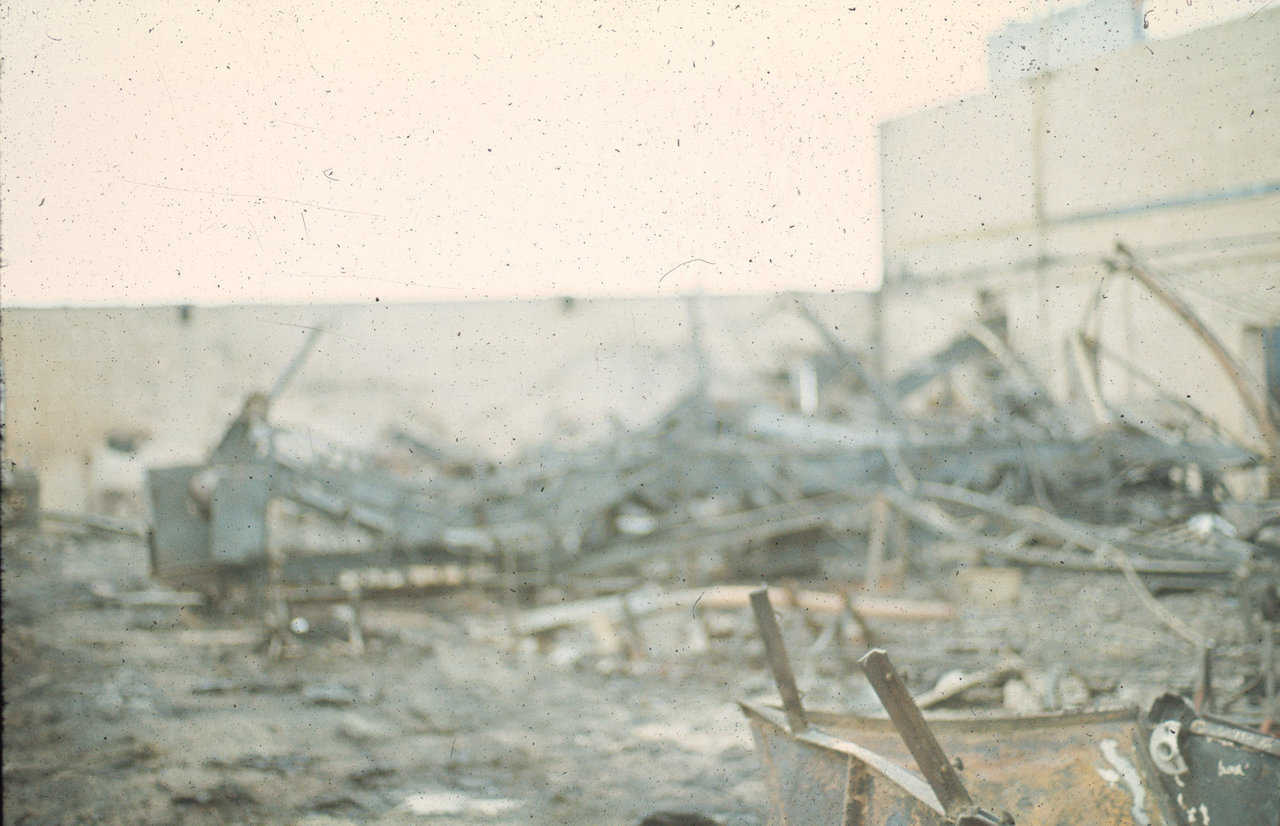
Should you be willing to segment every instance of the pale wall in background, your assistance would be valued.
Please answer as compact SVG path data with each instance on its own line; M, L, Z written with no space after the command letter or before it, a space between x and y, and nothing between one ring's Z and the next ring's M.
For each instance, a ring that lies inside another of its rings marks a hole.
M152 434L143 454L148 464L201 460L252 390L267 390L315 324L332 323L275 409L275 420L305 427L358 446L373 445L391 424L498 460L546 441L567 444L608 437L613 416L631 428L649 423L692 386L698 373L691 344L689 303L680 299L614 299L385 305L194 308L185 323L174 306L139 309L5 309L0 316L0 337L6 380L5 454L41 470L50 507L84 507L109 430L140 429ZM715 393L749 395L763 372L784 369L797 354L823 349L821 343L783 298L762 297L704 298L698 304ZM871 294L808 296L807 301L848 341L866 345L872 330Z

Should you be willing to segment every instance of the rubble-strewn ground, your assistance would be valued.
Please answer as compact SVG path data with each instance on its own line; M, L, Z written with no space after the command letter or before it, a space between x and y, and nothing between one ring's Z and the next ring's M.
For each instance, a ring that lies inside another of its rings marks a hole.
M637 663L599 654L587 630L569 629L541 644L507 645L474 632L501 623L501 607L486 594L464 593L368 604L369 645L363 657L349 654L342 624L328 619L329 609L311 608L312 628L294 655L275 663L250 645L212 638L215 630L252 632L250 622L186 609L108 607L90 591L95 582L124 590L145 586L145 549L138 541L39 536L11 530L4 535L4 822L9 823L542 823L633 823L658 810L696 811L735 824L763 823L766 799L750 737L732 700L772 691L747 609L710 617L716 636L703 651L686 643L692 623L681 617L653 617L642 625L653 656ZM950 623L872 622L872 629L917 690L928 689L946 670L979 670L1013 654L1024 663L1024 677L1001 688L971 691L967 702L1053 705L1139 703L1164 687L1190 692L1196 662L1190 647L1157 626L1117 575L1028 570L1014 603L991 602L980 583ZM873 699L853 663L857 649L803 653L817 634L792 613L781 612L799 679L810 707L868 708ZM1183 620L1228 644L1216 674L1222 695L1241 686L1248 666L1230 646L1242 634L1230 599L1213 589L1161 598ZM955 565L936 550L918 550L921 567L900 589L906 596L959 599Z

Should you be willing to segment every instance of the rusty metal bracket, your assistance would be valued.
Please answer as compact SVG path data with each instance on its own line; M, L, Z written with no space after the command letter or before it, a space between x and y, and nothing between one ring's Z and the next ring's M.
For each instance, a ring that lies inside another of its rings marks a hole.
M898 674L883 649L872 649L860 659L859 663L901 737L942 806L948 818L958 826L997 826L1014 823L1008 813L998 817L976 806Z
M1280 758L1280 739L1235 726L1230 726L1199 718L1192 721L1189 728L1191 733L1219 739L1237 744L1264 754Z

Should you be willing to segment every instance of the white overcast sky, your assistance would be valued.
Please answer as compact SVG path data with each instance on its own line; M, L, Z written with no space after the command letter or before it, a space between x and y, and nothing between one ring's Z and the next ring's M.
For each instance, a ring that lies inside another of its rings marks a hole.
M986 86L985 38L1012 17L1026 17L1047 4L1030 0L991 2L667 2L317 2L93 3L27 0L1 6L0 302L6 305L421 300L573 295L650 295L701 289L713 292L871 288L879 279L876 123ZM1147 0L1152 36L1166 36L1255 10L1265 1Z

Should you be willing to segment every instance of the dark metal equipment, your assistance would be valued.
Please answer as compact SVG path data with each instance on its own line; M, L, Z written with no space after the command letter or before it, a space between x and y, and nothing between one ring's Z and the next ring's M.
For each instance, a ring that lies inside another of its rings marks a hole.
M495 576L491 550L448 539L447 510L432 500L430 492L350 457L289 449L291 434L266 424L264 397L252 396L205 464L149 469L147 485L152 514L150 549L152 574L177 587L208 589L228 579L260 580L264 567L274 557L286 584L335 587L342 573L355 569L393 572L382 578L426 585L488 580Z
M1159 698L1137 724L1135 736L1140 759L1166 823L1181 825L1227 823L1245 826L1273 826L1280 823L1280 739L1229 722L1196 713L1193 705L1177 695L1167 694Z

